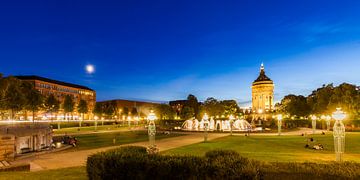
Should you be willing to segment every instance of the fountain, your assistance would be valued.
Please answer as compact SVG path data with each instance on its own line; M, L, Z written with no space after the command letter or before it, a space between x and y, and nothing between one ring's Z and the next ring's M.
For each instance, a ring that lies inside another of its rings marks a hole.
M185 131L204 131L204 124L203 120L200 121L194 118L187 120L182 124L181 129ZM223 131L230 131L231 129L231 125L230 120L215 120L211 118L209 122L209 131L214 131L218 130ZM252 130L252 127L250 123L243 119L238 119L233 122L233 128L232 126L233 131L247 132Z

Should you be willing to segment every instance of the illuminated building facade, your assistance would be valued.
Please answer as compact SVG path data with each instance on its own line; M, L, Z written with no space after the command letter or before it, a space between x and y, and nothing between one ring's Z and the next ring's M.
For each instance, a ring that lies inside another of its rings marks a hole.
M252 84L252 111L260 116L261 119L261 114L265 114L272 111L274 108L274 84L272 80L268 77L266 76L264 66L265 65L261 64L260 73L258 77Z
M88 106L88 113L84 115L84 119L91 119L92 117L92 112L94 108L96 101L96 92L88 87L69 83L63 82L42 77L36 76L17 76L15 77L21 80L31 82L34 86L40 93L46 97L50 95L51 94L60 101L61 105L64 101L66 95L68 95L72 96L75 103L75 110L77 106L81 99L86 101ZM75 111L75 119L79 119L79 115L76 115L76 109ZM60 118L63 119L64 117ZM59 110L62 111L62 109Z

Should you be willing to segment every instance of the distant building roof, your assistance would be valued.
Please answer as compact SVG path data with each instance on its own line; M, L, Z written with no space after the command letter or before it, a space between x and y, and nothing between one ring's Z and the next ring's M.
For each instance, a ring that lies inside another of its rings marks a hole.
M114 102L118 103L119 105L128 106L137 106L148 105L152 105L163 104L159 102L142 101L134 100L117 99L114 99L112 100L99 101L99 103Z
M89 90L94 91L94 90L89 88L85 86L75 84L59 81L46 78L34 75L22 76L23 75L19 76L14 76L17 78L21 80L37 80L46 82L60 85L76 88Z
M261 63L260 73L258 77L254 82L254 83L266 81L271 81L272 83L272 80L268 77L265 75L264 65L262 64Z

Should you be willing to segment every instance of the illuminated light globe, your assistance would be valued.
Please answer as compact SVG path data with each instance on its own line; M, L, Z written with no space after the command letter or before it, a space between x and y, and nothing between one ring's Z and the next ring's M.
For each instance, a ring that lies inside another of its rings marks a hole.
M155 140L156 130L155 121L157 118L154 112L151 110L147 118L149 122L148 125L148 129L149 143L149 147L147 148L147 152L150 154L154 154L158 152L159 151L155 144Z
M207 142L208 136L208 135L209 120L207 119L209 119L208 115L206 113L203 115L203 119L201 120L203 120L204 130L204 142Z
M342 156L345 150L345 127L342 121L345 119L346 115L341 109L342 108L337 108L337 109L333 114L332 116L335 121L333 129L334 143L336 157L336 161L341 162L342 160Z
M282 121L283 118L281 114L279 114L275 117L277 117L278 123L278 135L280 136L281 135L281 131Z

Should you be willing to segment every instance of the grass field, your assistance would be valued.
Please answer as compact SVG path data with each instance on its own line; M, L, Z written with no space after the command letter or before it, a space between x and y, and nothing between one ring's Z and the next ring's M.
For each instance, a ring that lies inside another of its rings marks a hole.
M95 126L88 126L84 127L73 127L65 128L58 130L56 128L58 127L53 127L56 129L53 130L55 135L58 134L69 134L84 133L95 132ZM117 125L106 125L102 126L100 124L97 128L97 131L103 131L120 130L126 130L130 128L126 126L122 127Z
M80 150L97 148L109 146L125 144L137 142L146 141L148 140L148 136L147 131L123 131L123 132L101 133L85 134L81 135L77 135L73 136L76 137L78 141L77 145L76 150ZM169 135L166 135L158 133L156 136L156 139L170 138L171 137L181 136L181 134L175 134L173 133ZM113 141L114 137L116 140L114 145ZM75 150L76 149L71 149L71 150Z
M173 155L204 155L207 151L217 149L227 149L237 151L243 156L258 160L274 162L272 161L287 162L321 162L332 161L335 159L332 133L328 135L314 135L315 143L320 143L324 146L324 150L318 150L308 149L304 147L307 141L305 137L299 136L252 136L248 137L242 136L230 136L218 139L205 143L200 143L182 147L164 152L162 153ZM360 133L347 133L346 138L346 146L344 158L347 161L351 161L360 162Z
M47 170L35 172L0 172L0 180L50 180L48 179L55 180L63 179L66 180L86 180L87 178L86 171L85 167L71 167L73 168L68 168L53 170Z

